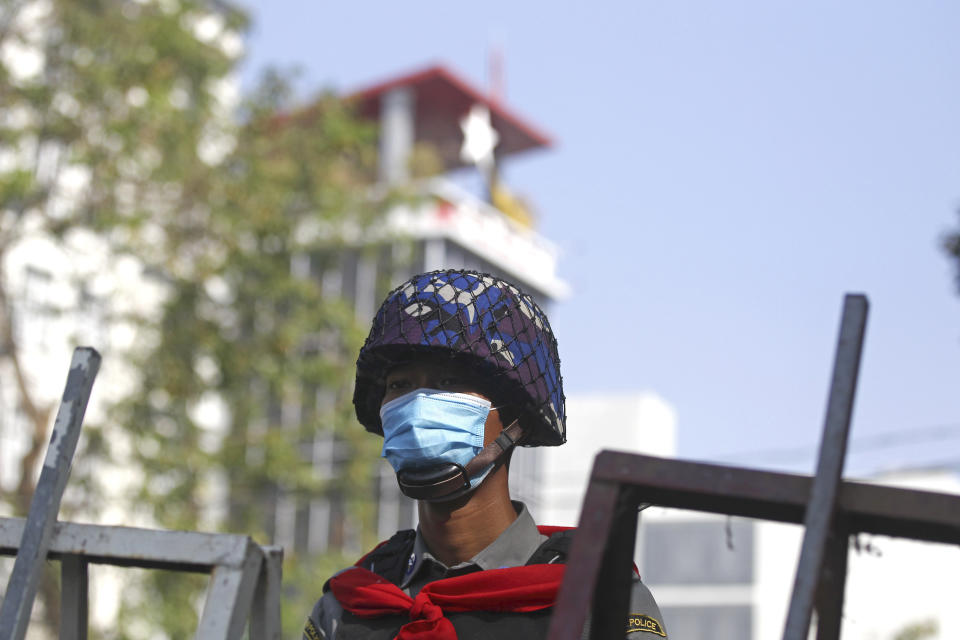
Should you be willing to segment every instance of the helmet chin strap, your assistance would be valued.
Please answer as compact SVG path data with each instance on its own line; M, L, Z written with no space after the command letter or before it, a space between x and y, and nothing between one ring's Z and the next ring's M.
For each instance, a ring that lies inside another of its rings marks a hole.
M523 430L516 419L508 427L504 428L497 438L464 466L454 463L443 463L424 469L402 470L397 473L398 484L402 492L409 497L419 500L436 501L450 500L466 494L471 490L470 479L492 464L496 467L504 462L507 454L523 436Z

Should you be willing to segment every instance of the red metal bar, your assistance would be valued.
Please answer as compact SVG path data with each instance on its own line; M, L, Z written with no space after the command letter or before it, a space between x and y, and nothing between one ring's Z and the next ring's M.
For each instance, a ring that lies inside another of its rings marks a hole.
M597 455L572 550L548 636L552 639L579 640L591 610L595 620L622 620L618 610L604 609L598 614L593 597L605 580L600 575L609 567L622 567L624 563L608 552L610 546L632 551L634 533L616 537L619 510L630 509L635 522L635 508L641 503L801 524L813 480L810 476L754 470L603 450ZM838 488L835 526L840 532L836 540L829 542L817 599L820 640L838 637L845 577L848 534L860 532L960 545L960 496L843 481ZM607 598L597 595L596 603L602 607Z
M632 570L638 518L636 502L630 499L631 490L619 488L611 528L601 563L592 605L592 616L589 622L591 640L603 640L626 634L630 596L633 580Z
M603 450L597 456L591 481L621 484L636 487L635 500L641 503L799 524L803 522L806 501L810 494L812 480L810 476L756 470ZM851 532L860 532L960 545L960 496L847 481L842 481L838 492L837 513L843 515Z
M590 611L602 628L594 626L590 638L617 637L626 630L616 624L625 620L623 605L628 590L619 572L635 543L636 507L642 503L807 525L784 638L806 639L814 602L818 611L818 640L837 640L840 634L850 533L864 532L960 545L960 496L847 482L841 479L864 334L867 306L864 296L846 297L816 477L770 472L607 451L597 455L566 573L551 623L549 637L570 640L580 637Z
M592 478L587 490L576 534L574 537L565 575L554 610L547 636L553 640L579 640L587 621L587 616L597 586L604 554L611 537L620 490L618 484L601 481ZM597 469L599 457L594 464L594 473Z

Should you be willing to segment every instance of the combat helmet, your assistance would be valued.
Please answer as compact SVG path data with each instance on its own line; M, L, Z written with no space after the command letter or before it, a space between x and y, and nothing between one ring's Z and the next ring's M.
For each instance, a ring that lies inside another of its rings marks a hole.
M526 446L559 445L565 443L565 406L557 343L546 316L532 297L505 280L485 273L467 270L439 270L417 275L390 292L375 315L370 332L360 352L357 362L354 402L357 417L367 430L383 435L379 411L385 390L385 378L390 369L425 353L442 353L465 360L493 385L497 403L507 403L515 406L524 434L519 444Z

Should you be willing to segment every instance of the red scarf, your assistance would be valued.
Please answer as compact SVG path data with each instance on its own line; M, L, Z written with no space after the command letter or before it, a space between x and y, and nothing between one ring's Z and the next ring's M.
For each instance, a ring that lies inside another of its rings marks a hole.
M489 570L433 581L424 586L416 597L412 598L395 585L367 569L356 567L343 572L331 579L330 586L334 595L344 609L361 618L369 618L394 614L408 614L411 621L402 626L394 640L456 640L457 636L452 623L444 616L445 612L488 611L531 612L550 607L554 604L564 575L565 564L538 564ZM542 535L549 535L568 527L538 527Z
M445 616L445 612L491 611L530 612L553 606L564 574L565 565L533 565L481 571L460 576L433 581L424 586L416 597L412 598L395 585L374 573L359 567L352 568L334 577L330 583L333 593L344 609L362 618L368 618L394 614L408 614L411 621L402 626L395 640L456 640L457 636L453 625Z

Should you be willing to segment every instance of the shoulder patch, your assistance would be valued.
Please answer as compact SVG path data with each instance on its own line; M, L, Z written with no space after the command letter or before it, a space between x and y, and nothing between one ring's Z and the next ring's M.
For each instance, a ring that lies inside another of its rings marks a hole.
M654 618L647 615L630 613L628 619L628 623L626 633L645 632L650 633L664 637L667 635L663 628L662 624Z
M303 636L303 640L321 640L325 637L320 633L312 619L308 618L307 622L304 629Z

